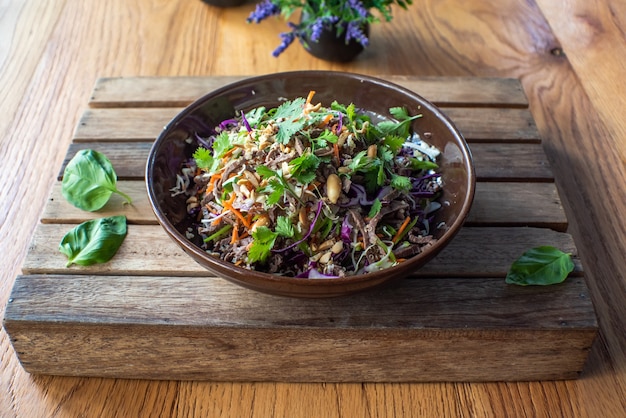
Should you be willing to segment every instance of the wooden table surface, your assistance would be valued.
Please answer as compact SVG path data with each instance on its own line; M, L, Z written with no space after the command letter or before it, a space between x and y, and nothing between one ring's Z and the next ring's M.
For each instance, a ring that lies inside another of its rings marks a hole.
M20 273L33 234L81 114L98 76L252 75L299 69L334 69L376 75L517 77L521 80L550 161L584 270L601 329L583 373L578 380L537 382L396 384L313 384L156 381L40 376L30 375L22 369L5 330L1 334L0 417L85 416L277 416L281 417L494 416L524 416L621 417L626 409L626 209L626 120L622 117L626 102L626 37L626 2L599 0L422 0L405 12L396 11L394 22L373 26L370 46L360 58L342 66L314 59L294 44L277 60L269 54L277 44L282 24L247 25L244 20L255 5L249 3L234 9L215 9L197 0L77 1L0 0L0 234L3 267L0 273L0 308L3 314L16 276Z

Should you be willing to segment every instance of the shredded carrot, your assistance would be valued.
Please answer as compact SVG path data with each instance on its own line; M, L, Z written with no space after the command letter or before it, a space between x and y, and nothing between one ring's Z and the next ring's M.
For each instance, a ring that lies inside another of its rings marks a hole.
M216 181L220 178L221 178L221 174L219 173L215 174L213 174L210 178L209 182L207 186L206 192L208 193L212 192L215 186Z
M236 149L240 148L240 145L237 144L232 147L234 148L229 149L222 157L222 161L228 161L228 157L230 157Z
M249 236L247 235L249 235L247 231L244 231L239 237L240 240L245 238Z
M241 213L241 212L234 208L232 205L235 199L235 193L230 194L232 197L227 201L222 202L225 209L227 209L231 211L243 224L246 228L250 228L251 227L250 223Z
M399 258L395 260L397 261L395 262L401 263L407 260L404 258Z
M321 123L320 126L324 126L328 125L328 124L332 119L333 118L333 114L328 114Z
M232 231L232 235L230 244L232 245L239 241L240 238L239 237L238 231L239 227L238 224L235 224Z
M396 233L392 239L392 241L395 245L397 242L397 241L404 231L410 222L411 218L407 216Z

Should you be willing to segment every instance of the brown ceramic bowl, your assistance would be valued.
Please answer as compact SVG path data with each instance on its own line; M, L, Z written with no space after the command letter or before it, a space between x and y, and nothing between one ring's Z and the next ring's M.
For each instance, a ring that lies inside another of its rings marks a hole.
M265 75L246 79L223 87L204 96L185 109L171 121L157 139L150 152L146 169L147 189L151 205L159 222L172 239L197 262L216 275L251 289L273 294L300 297L325 297L345 295L377 286L413 273L440 252L459 231L471 207L475 186L475 174L469 149L464 139L451 121L435 106L413 92L387 81L367 76L348 73L321 71L300 71ZM191 221L187 215L184 196L171 197L170 189L175 186L176 176L183 160L190 158L198 145L184 141L195 133L206 136L223 120L233 117L236 111L248 111L258 106L275 107L285 98L306 97L310 90L316 90L315 101L327 106L334 100L345 104L354 103L358 108L386 118L390 107L405 106L411 114L423 113L423 117L413 122L413 129L419 133L430 132L432 136L426 141L442 150L440 169L444 183L443 206L437 213L436 223L445 221L449 228L439 231L438 242L418 255L398 265L381 271L341 278L312 279L288 277L249 270L210 256L184 235Z

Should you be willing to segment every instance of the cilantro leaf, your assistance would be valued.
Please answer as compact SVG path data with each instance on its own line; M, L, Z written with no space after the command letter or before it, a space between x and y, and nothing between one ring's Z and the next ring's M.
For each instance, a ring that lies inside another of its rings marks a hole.
M218 168L220 164L220 159L216 158L213 158L211 151L202 147L198 147L192 156L196 163L197 167L209 173L214 173Z
M266 113L266 111L265 113L266 108L262 106L261 106L254 109L247 113L245 113L245 117L250 125L251 126L256 127L262 120Z
M218 135L213 144L213 154L215 158L220 158L228 151L233 147L235 143L230 137L227 131L223 131Z
M347 117L347 121L351 124L354 122L357 115L356 110L354 103L349 104L351 105L346 106L337 102L336 100L331 103L331 109L343 113Z
M389 109L390 114L400 121L403 121L409 119L410 117L406 108L402 107L393 107Z
M278 173L265 166L260 165L256 167L256 172L264 179L268 181L267 185L258 190L263 193L267 193L268 196L265 204L269 207L276 204L281 201L284 194L284 185Z
M285 120L278 124L279 128L276 134L276 142L283 144L287 144L292 136L302 129L303 129L306 123L305 119L298 119L296 120Z
M295 230L293 225L288 217L282 216L278 216L276 220L276 225L275 232L280 236L288 238L293 238L295 234Z
M288 119L295 119L301 116L306 102L304 98L300 97L290 101L286 101L279 106L278 107L274 115L274 119L279 119L283 118Z
M391 135L391 134L406 138L410 133L410 123L414 120L422 117L422 114L418 114L414 116L409 116L407 110L402 107L393 107L389 109L392 116L396 118L398 121L386 120L380 122L375 126L385 135Z
M260 226L252 232L253 241L248 252L248 263L261 262L265 262L269 256L278 235L277 233L273 232L266 226Z
M354 156L350 164L349 163L349 168L353 170L354 171L359 171L364 169L371 162L368 158L367 155L367 151L363 150L365 151L361 151Z
M333 144L338 142L338 136L330 131L331 130L326 129L316 138L311 140L321 147L326 147L328 142Z
M400 151L406 141L406 137L402 137L397 135L387 135L383 140L383 144L387 146L393 153L395 155Z
M280 105L275 112L274 119L280 120L279 127L276 137L276 142L284 144L288 143L291 137L305 126L306 121L302 114L306 100L300 97L295 99L292 101L287 101Z
M274 178L269 181L268 186L262 189L263 192L269 192L266 202L266 206L272 206L280 202L283 197L284 193L284 187L282 183L278 179Z
M411 190L412 186L411 181L409 177L393 174L391 180L391 185L393 188L402 192L407 192Z
M320 158L312 153L308 152L292 160L289 164L291 168L291 175L301 183L308 184L316 178L316 171L320 163Z
M266 179L277 176L277 173L272 170L266 166L260 165L256 167L256 172L262 177Z

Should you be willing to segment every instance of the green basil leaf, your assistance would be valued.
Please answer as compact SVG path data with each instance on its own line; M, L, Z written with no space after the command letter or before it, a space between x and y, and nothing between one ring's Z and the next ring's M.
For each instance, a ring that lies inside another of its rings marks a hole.
M565 253L554 247L550 246L541 246L532 249L526 252L512 264L505 280L507 284L525 285L549 285L563 282L574 268L574 264L570 254Z
M114 216L87 221L75 227L64 236L59 246L59 250L68 257L67 267L75 264L86 266L98 263L103 263L109 261L115 254L123 242L127 232L127 226L126 217L122 215Z
M117 176L109 159L101 153L88 149L78 151L65 168L62 183L62 194L71 204L81 209L88 211L95 211L100 209L106 204L113 193L121 194L130 204L131 198L118 190L116 186Z

